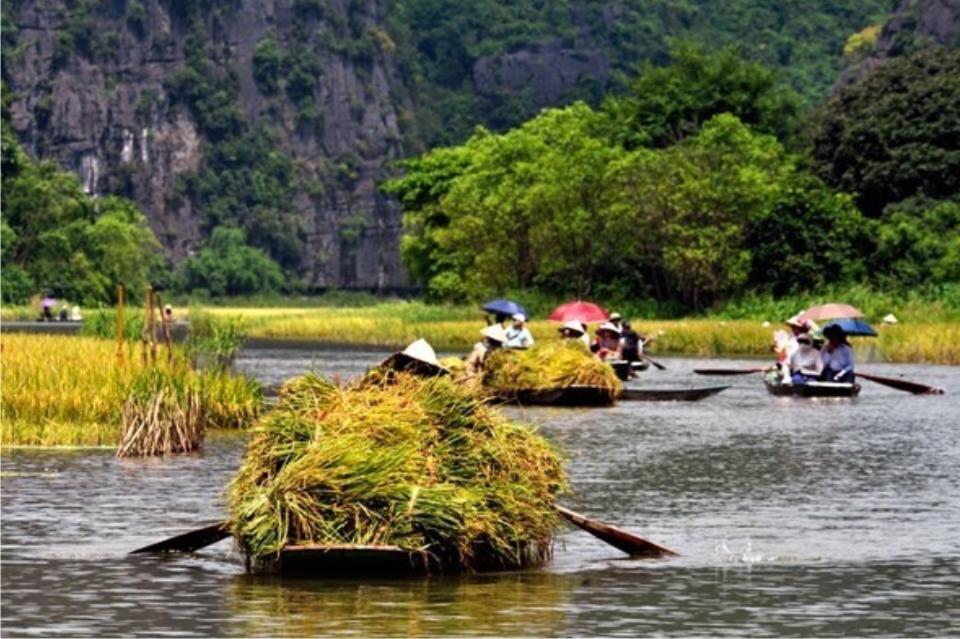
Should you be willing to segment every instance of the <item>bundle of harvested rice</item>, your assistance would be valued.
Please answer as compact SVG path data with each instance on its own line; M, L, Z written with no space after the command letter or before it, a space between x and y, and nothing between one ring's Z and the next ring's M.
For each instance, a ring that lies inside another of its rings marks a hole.
M447 377L421 378L405 373L374 371L352 386L342 387L311 374L284 385L278 407L260 421L228 494L232 530L244 553L252 559L269 559L285 547L304 543L386 545L427 552L450 570L518 567L548 558L558 522L552 503L567 486L561 456L531 427L510 422L501 413Z
M562 340L547 342L539 342L528 350L498 350L490 354L485 362L484 384L491 393L499 397L509 398L519 392L580 385L593 386L608 389L612 400L621 393L622 387L612 367L592 355L580 340Z
M123 429L117 453L117 457L144 456L188 452L200 449L202 445L204 424L200 391L195 380L189 376L177 374L175 370L157 368L147 370L138 376L123 407Z

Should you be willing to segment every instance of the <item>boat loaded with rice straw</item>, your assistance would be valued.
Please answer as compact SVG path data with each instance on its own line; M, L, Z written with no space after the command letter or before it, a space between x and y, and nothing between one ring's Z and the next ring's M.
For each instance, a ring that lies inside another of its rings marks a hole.
M524 403L545 403L587 405L594 404L610 404L621 394L623 386L611 366L595 357L578 339L539 343L527 350L497 350L488 357L482 383L490 394L502 400Z
M560 522L553 503L567 488L562 456L533 427L512 422L474 393L448 376L425 378L380 368L346 387L311 373L284 384L277 407L259 421L237 474L228 489L230 529L253 570L333 576L362 573L365 566L377 572L454 572L520 568L549 559Z

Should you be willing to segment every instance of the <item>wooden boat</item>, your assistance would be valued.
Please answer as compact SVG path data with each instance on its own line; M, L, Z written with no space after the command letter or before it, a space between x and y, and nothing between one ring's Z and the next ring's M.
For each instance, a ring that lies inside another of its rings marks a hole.
M525 405L589 406L603 406L613 404L614 398L609 388L599 386L583 385L570 385L572 386L517 391L509 396L501 397L503 401Z
M278 555L258 559L250 567L254 572L318 578L399 577L462 573L464 569L454 557L444 557L426 551L405 549L394 545L312 544L298 544L285 547ZM480 572L517 569L523 566L481 562L478 554L469 570ZM550 558L550 550L538 554L534 545L530 545L524 552L524 566L539 565Z
M715 386L683 389L631 388L624 388L622 393L618 399L624 401L698 401L727 389L729 385Z
M847 383L814 381L801 384L786 384L772 383L765 380L766 388L771 395L782 397L787 396L811 398L852 398L857 396L861 389L860 385L855 383Z

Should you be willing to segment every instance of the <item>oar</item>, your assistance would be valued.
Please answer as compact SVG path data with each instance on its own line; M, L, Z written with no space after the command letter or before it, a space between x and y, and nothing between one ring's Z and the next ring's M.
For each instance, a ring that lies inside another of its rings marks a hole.
M755 368L751 369L694 369L694 373L701 375L714 376L726 376L743 375L764 372L765 369L761 368Z
M620 529L584 516L557 505L556 509L562 516L575 525L631 556L645 556L649 557L674 556L678 553ZM190 553L217 542L230 536L228 521L223 521L208 525L135 550L131 554L149 553L154 554L173 552Z
M556 504L555 509L568 521L606 543L613 546L631 556L659 557L668 556L679 556L675 551L647 540L616 527L591 519Z
M189 553L215 543L231 536L228 522L221 521L164 540L133 551L129 554L150 553L156 554L170 552Z
M658 369L661 370L666 370L665 366L654 360L644 353L640 353L640 357L646 360Z
M883 377L868 374L860 372L856 372L856 377L864 379L899 390L916 394L934 394L939 395L944 394L944 389L936 387L921 384L900 379Z

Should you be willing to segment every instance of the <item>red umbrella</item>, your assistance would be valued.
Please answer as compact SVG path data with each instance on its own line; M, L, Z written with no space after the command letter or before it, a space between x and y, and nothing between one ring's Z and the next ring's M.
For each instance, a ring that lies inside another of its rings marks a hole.
M863 313L855 307L846 304L838 303L829 303L811 307L796 317L801 322L806 320L819 321L831 319L852 318L863 318Z
M592 303L578 300L566 303L559 306L550 313L547 319L558 322L565 322L574 320L586 323L601 322L608 319L608 313L601 307Z

